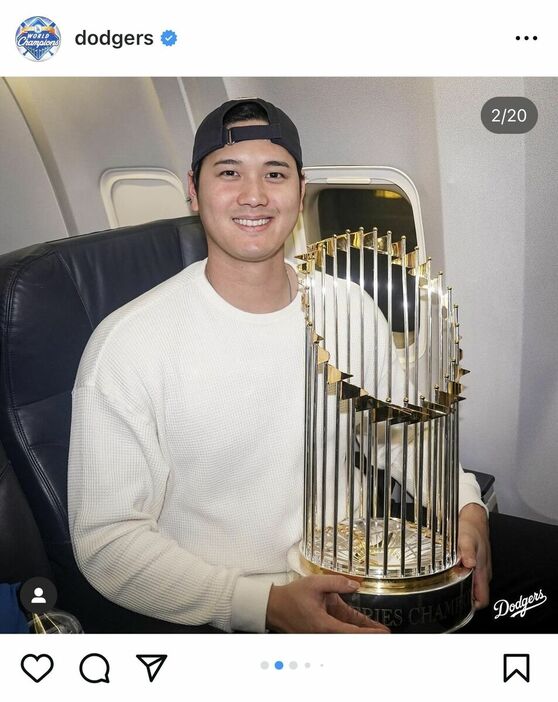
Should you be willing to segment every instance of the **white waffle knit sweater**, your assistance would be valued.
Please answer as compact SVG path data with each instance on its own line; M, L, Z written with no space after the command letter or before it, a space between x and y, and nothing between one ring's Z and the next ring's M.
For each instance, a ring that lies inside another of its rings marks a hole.
M304 322L299 294L289 306L270 314L250 314L231 306L215 292L205 277L205 261L198 262L110 315L96 329L83 355L74 387L68 482L68 506L73 544L78 565L96 590L122 606L161 619L191 625L208 623L224 630L264 631L270 585L288 582L287 551L301 538L303 478L304 380ZM480 502L480 492L473 476L461 474L459 503ZM386 343L380 343L380 357L385 365Z

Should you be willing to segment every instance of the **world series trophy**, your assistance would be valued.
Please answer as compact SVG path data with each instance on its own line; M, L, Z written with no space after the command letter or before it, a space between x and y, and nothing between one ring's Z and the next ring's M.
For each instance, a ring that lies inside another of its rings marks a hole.
M407 253L405 237L393 242L391 232L379 237L377 229L367 232L360 228L310 244L299 265L306 324L305 445L303 523L303 540L289 551L289 565L296 577L314 574L343 574L361 583L356 593L342 596L350 605L398 633L449 632L461 627L473 617L472 571L459 565L457 549L459 481L459 408L462 376L469 371L462 368L457 304L453 304L452 289L444 285L442 272L432 277L430 259L421 262L418 247Z

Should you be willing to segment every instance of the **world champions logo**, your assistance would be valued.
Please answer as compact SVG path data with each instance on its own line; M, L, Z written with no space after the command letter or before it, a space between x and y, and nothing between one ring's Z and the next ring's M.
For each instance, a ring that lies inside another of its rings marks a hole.
M51 58L57 52L60 45L61 39L60 31L54 22L47 17L35 16L27 19L22 22L17 29L15 39L17 48L22 55L28 59L36 62L45 61Z

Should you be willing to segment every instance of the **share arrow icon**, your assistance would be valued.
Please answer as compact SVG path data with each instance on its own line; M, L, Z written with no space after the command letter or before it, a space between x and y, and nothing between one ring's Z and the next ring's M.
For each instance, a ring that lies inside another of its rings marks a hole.
M148 676L150 682L153 682L158 673L165 662L167 658L167 654L145 655L136 654L136 656L140 661L146 667Z

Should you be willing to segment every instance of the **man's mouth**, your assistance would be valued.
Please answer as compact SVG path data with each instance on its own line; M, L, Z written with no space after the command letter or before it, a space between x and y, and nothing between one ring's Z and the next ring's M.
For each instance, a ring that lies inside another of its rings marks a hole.
M267 225L271 220L270 216L269 218L250 219L240 218L233 218L234 222L242 226L251 227L257 227Z

